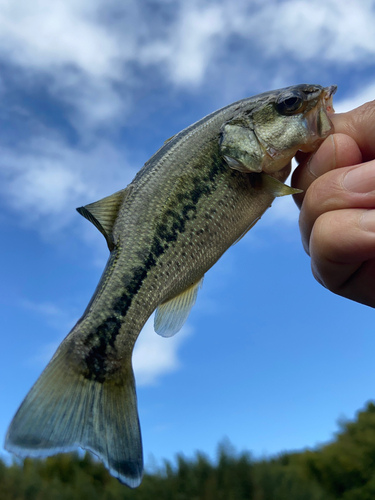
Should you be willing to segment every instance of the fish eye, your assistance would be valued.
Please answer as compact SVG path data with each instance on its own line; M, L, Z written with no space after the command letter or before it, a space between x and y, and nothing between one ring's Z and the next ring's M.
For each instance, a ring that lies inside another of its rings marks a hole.
M303 97L299 94L290 94L286 96L284 95L277 100L275 105L278 112L283 115L291 115L297 112L301 108L304 101Z

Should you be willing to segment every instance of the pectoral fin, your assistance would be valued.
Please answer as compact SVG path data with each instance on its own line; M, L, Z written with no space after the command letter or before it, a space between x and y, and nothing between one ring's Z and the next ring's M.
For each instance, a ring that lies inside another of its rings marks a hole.
M231 157L227 155L224 155L224 158L229 167L234 170L237 170L244 173L254 172L256 170L250 170L248 166L234 158ZM261 170L261 166L259 166L259 170L256 171L258 172L262 171Z
M293 188L284 184L275 178L267 174L262 173L263 187L274 196L277 197L288 195L297 194L303 192L302 190Z
M117 192L96 202L77 208L78 213L93 223L96 228L103 234L107 242L110 251L114 250L114 245L112 233L114 223L117 217L119 209L126 196L128 196L133 186L128 186L127 188Z
M198 288L202 286L203 278L202 279L190 286L177 296L170 300L159 305L156 311L154 322L154 329L156 333L164 337L170 337L176 334L180 330L187 319L193 306L195 304L198 292Z

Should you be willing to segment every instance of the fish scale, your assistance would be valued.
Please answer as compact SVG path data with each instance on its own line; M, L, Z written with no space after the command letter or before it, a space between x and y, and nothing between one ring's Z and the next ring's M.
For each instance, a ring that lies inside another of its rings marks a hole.
M82 316L62 343L18 410L8 430L5 448L21 456L43 456L71 450L79 446L96 454L114 476L130 487L137 487L141 482L143 470L143 456L134 378L131 361L134 344L143 326L155 309L155 331L165 337L174 335L184 324L194 303L204 275L230 246L240 239L258 220L276 197L299 192L283 184L291 170L288 164L298 149L312 152L333 129L327 111L331 111L331 99L336 87L323 88L317 85L300 85L266 93L239 101L209 115L169 139L144 166L126 189L77 210L103 233L110 251L109 260L93 296Z

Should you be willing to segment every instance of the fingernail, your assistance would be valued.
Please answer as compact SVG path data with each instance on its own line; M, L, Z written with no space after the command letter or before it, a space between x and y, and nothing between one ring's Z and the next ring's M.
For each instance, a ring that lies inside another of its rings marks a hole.
M367 193L375 190L375 165L371 164L367 164L356 168L349 171L345 176L343 180L343 184L346 189L353 192L360 193Z
M375 210L369 210L365 212L364 213L361 218L359 223L362 228L368 231L375 232Z
M336 164L335 159L335 143L333 137L329 136L315 153L308 161L307 167L311 174L315 177L319 177L330 170L334 169Z

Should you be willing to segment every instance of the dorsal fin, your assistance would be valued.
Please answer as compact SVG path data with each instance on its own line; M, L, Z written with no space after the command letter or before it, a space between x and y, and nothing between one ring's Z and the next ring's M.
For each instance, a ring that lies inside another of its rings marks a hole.
M174 135L170 137L166 140L165 139L164 144L166 144L167 143L175 137L175 135L176 135L178 134L174 134Z
M114 245L112 232L115 220L116 220L120 206L133 188L132 186L128 186L128 187L96 202L77 208L78 213L94 224L94 225L104 236L107 242L110 251L114 250Z
M157 308L154 320L154 328L155 332L164 337L170 337L176 334L180 330L187 319L193 306L195 304L198 292L198 288L202 286L203 281L203 277L198 281L190 286L181 293L172 299L161 304Z

